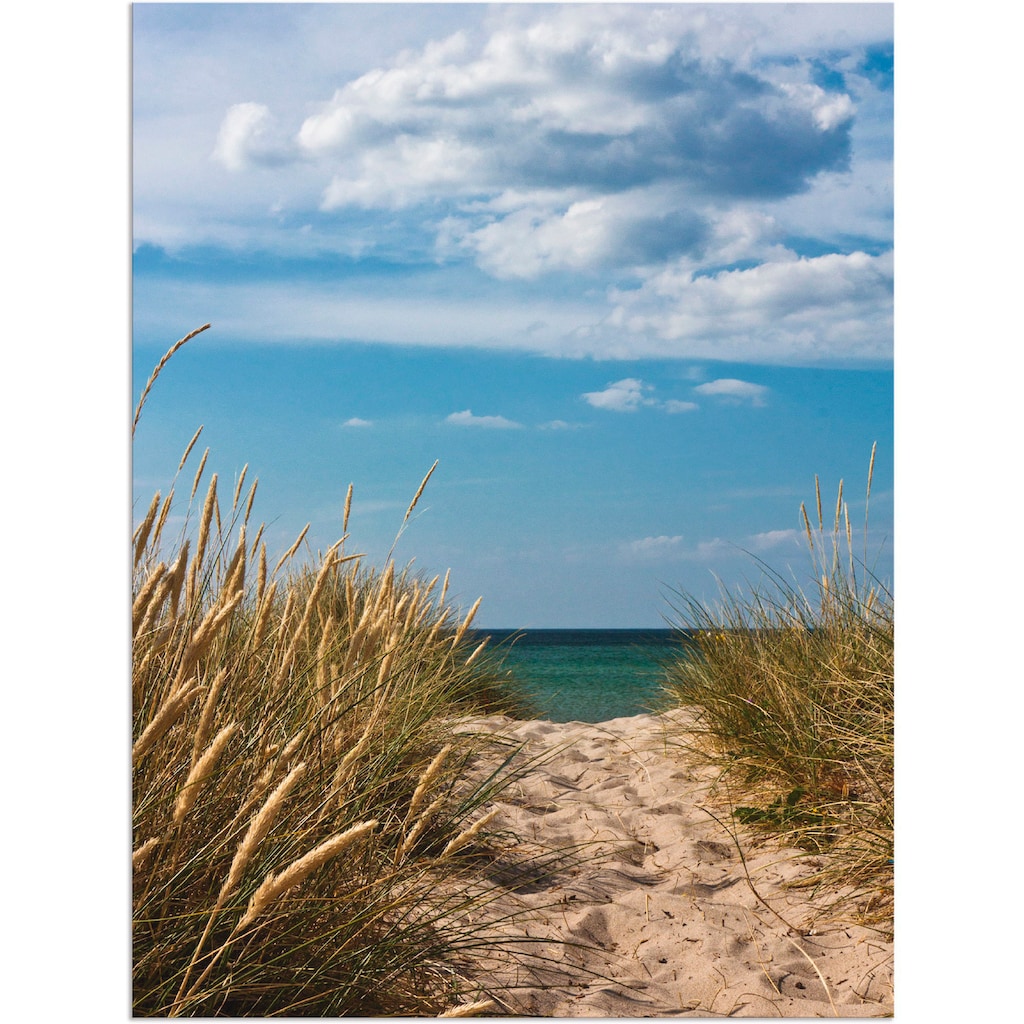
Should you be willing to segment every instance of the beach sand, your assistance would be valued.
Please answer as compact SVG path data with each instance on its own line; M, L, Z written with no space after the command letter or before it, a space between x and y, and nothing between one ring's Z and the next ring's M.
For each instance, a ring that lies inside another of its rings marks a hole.
M520 1016L629 1018L646 1016L859 1017L893 1014L893 944L872 929L819 920L807 890L785 890L783 883L815 872L816 862L800 851L741 840L743 857L727 827L734 828L726 806L712 790L713 775L688 760L683 744L692 718L682 710L668 715L641 715L597 724L518 721L500 716L464 720L459 730L503 736L524 747L513 760L525 773L500 795L495 825L518 838L493 864L490 876L502 886L484 915L519 955L475 960L470 972L504 1012ZM495 755L486 755L475 768L483 773L492 769Z

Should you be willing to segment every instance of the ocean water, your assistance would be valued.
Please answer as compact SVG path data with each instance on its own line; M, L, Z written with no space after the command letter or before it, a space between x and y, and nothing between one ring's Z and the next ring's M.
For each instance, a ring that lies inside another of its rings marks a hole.
M556 722L580 721L591 723L652 711L657 703L666 661L684 656L685 647L673 630L530 629L525 631L477 630L479 637L490 636L491 645L504 654L504 664L538 708L540 717Z

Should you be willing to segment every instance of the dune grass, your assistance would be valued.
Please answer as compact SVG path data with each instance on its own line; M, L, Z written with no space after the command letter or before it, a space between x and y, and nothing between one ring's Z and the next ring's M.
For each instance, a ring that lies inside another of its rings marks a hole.
M133 536L132 626L133 1010L135 1015L200 1016L462 1015L483 1010L479 989L464 986L454 964L489 939L473 922L474 903L487 899L486 887L464 884L490 835L491 814L482 811L503 784L501 768L468 785L466 769L486 738L452 733L450 719L470 713L516 710L517 699L489 669L488 652L466 638L476 607L461 616L447 604L447 579L426 581L388 561L382 568L366 567L360 554L347 552L348 536L314 558L302 549L303 535L276 561L250 520L257 485L239 474L229 510L223 512L217 475L206 478L207 450L192 476L184 527L170 542L164 536L175 494L155 495ZM182 477L200 434L197 430L177 470ZM147 385L137 415L166 357ZM341 529L347 530L351 488Z
M816 528L801 504L812 569L810 588L796 586L762 563L764 584L748 593L724 591L716 606L680 594L674 611L687 651L670 666L665 688L669 703L698 708L697 754L720 769L737 820L745 826L772 834L817 856L820 867L805 882L836 894L830 909L883 928L891 927L893 904L893 761L894 611L892 595L854 554L855 543L841 483L831 523L822 516L820 488L815 480ZM873 447L868 473L868 501L875 454Z

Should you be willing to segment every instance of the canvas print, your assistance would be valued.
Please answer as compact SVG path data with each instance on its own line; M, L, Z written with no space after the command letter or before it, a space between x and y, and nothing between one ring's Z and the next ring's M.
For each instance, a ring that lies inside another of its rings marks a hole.
M893 10L890 4L137 4L132 7L132 1003L135 1016L878 1017L894 1011L893 566Z

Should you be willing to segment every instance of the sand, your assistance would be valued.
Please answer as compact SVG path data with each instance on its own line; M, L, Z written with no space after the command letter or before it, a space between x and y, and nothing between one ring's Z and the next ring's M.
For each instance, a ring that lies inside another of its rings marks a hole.
M875 930L818 919L807 890L783 889L783 883L812 873L818 865L800 851L750 843L739 833L744 857L726 826L734 827L707 769L698 769L680 744L692 719L684 710L670 715L643 715L596 724L517 721L499 716L464 721L461 730L504 736L523 747L513 763L526 768L522 777L500 795L495 823L519 838L490 870L501 889L484 913L517 955L476 960L469 971L504 1013L525 1016L629 1018L645 1016L844 1017L883 1016L893 1013L893 945ZM489 770L493 760L488 754L477 770Z

